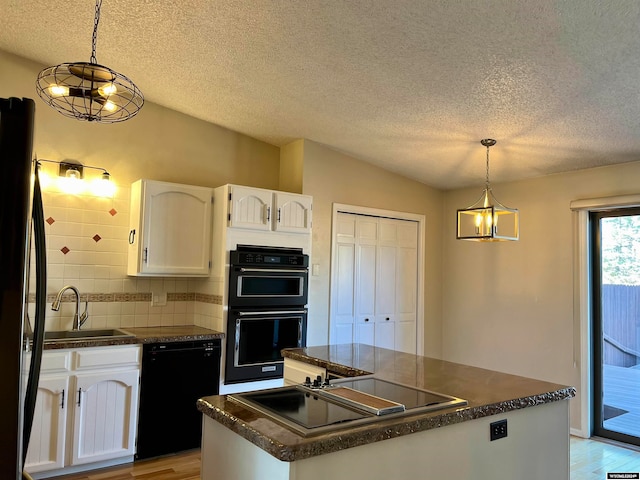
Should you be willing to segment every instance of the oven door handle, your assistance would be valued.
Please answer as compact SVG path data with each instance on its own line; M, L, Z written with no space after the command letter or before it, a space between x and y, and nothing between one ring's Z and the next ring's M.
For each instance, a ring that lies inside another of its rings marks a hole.
M309 269L283 269L261 268L246 268L243 267L238 270L243 273L247 272L254 273L304 273Z
M237 314L239 316L251 316L270 315L274 315L297 314L304 314L308 312L305 310L281 310L277 311L252 311L248 312L244 311L238 311Z

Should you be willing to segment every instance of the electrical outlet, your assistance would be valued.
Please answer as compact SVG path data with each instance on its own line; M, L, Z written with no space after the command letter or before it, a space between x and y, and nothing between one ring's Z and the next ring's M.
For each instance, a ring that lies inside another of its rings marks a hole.
M503 438L507 437L507 420L506 419L497 421L490 424L490 441L492 441Z
M167 294L166 292L158 293L153 293L152 291L151 306L153 307L157 307L166 306L167 304Z

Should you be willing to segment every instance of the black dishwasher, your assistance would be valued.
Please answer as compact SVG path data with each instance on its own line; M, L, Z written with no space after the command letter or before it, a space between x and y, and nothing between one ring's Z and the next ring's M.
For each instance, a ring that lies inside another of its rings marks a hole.
M136 459L148 458L200 447L202 426L202 414L196 409L196 401L201 397L218 394L219 386L221 342L218 338L214 340L184 341L164 343L146 344L143 348L137 440L137 448Z

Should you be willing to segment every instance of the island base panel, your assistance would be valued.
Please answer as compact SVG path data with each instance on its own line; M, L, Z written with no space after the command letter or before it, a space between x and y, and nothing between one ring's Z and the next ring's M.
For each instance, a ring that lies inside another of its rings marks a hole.
M202 480L214 480L222 478L250 478L254 480L325 480L329 474L332 480L411 478L447 479L452 478L469 479L473 478L499 480L524 479L528 480L569 479L569 422L568 401L558 401L433 429L292 462L281 461L211 418L204 416L204 427L202 451ZM508 420L508 437L490 442L490 423L502 419Z

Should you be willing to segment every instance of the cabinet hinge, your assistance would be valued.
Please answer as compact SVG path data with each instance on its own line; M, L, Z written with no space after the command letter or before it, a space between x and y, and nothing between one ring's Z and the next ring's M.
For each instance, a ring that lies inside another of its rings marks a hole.
M230 213L226 216L228 216L228 222L231 222L231 214Z
M230 191L228 195L228 200L231 201L232 199L232 194Z
M209 260L208 265L209 269L213 268L212 267L212 262L213 261Z

